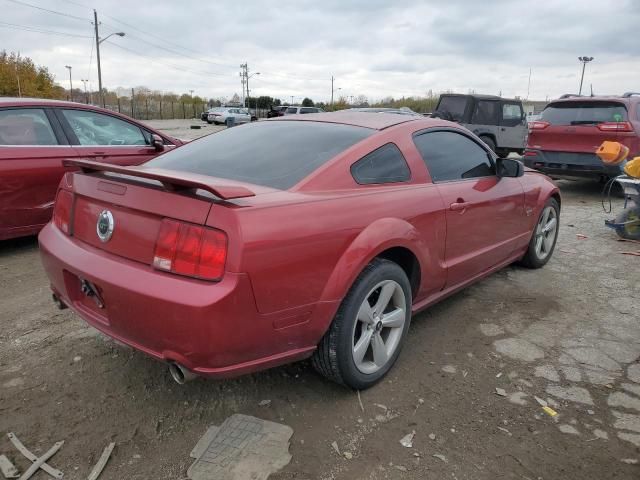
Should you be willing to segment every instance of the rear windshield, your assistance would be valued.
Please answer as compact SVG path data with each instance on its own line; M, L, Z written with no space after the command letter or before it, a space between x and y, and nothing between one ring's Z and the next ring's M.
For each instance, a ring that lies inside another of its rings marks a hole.
M607 122L619 122L627 120L627 111L623 104L615 102L593 101L586 102L559 102L548 105L543 111L540 119L555 125L592 125Z
M351 146L375 133L372 129L347 125L326 123L298 121L265 121L227 129L187 144L149 161L144 166L189 172L255 184L278 189L287 189L293 186L329 160Z
M460 96L442 96L438 105L437 108L438 111L449 112L454 120L458 121L462 119L464 115L468 97Z

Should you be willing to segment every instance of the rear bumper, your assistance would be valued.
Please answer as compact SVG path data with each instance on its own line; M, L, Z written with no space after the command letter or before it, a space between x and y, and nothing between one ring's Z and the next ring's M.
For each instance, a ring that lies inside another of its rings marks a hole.
M587 178L614 177L623 173L623 167L619 165L615 166L606 165L593 153L553 152L527 148L524 154L523 161L526 166L555 177L580 178Z
M157 271L150 266L126 260L90 246L65 235L49 223L39 234L41 258L54 293L88 323L105 334L162 361L177 362L199 375L222 378L248 373L308 357L315 348L308 335L301 334L298 326L282 329L277 329L281 317L260 315L257 311L250 281L246 274L226 272L222 282L214 283L195 280ZM105 306L101 310L94 300L80 291L80 279L86 280L98 287ZM301 322L300 327L308 326Z

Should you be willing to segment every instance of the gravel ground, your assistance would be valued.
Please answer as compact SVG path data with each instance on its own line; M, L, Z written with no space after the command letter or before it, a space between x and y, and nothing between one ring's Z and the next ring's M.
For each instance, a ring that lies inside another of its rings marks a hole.
M291 446L292 462L271 479L588 479L638 479L640 475L640 313L640 257L621 255L623 251L640 250L640 245L616 241L616 235L604 227L598 185L586 182L559 182L564 195L559 244L549 264L541 270L527 270L513 265L416 316L400 360L383 383L361 393L362 409L356 393L324 381L304 362L228 381L197 380L181 387L171 381L164 366L97 333L69 310L58 311L51 302L46 279L39 262L36 239L28 238L0 243L0 432L14 432L32 451L42 454L60 439L66 443L50 462L70 479L85 478L110 440L118 444L100 480L133 479L185 479L190 450L209 425L219 424L231 414L242 413L286 424L294 429ZM5 437L1 437L0 450L24 470L27 464ZM415 430L412 449L403 447L398 440ZM559 415L550 417L534 397L548 404ZM331 447L336 441L341 456Z
M149 120L142 122L175 138L188 141L193 140L206 135L220 131L226 128L225 126L217 126L198 119L176 119L172 120ZM198 128L191 128L193 127L200 127Z

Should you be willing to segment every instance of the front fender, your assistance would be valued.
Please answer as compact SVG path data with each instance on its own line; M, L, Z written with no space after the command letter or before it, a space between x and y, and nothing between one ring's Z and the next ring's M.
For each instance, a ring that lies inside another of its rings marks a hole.
M420 241L420 235L413 225L404 220L395 218L382 218L372 223L361 232L348 247L336 265L328 280L321 297L321 301L331 301L342 300L357 277L371 260L385 250L394 247L404 247L412 251L421 264L420 257L417 252Z

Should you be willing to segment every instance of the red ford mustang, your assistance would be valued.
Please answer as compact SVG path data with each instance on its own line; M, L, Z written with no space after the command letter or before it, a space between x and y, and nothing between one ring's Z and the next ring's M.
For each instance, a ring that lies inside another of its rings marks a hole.
M67 162L82 171L66 174L59 187L53 221L39 234L42 258L58 306L69 306L98 330L168 363L175 379L181 382L193 376L228 377L310 357L314 366L326 377L354 388L367 388L384 376L396 361L408 331L412 314L516 260L529 267L542 267L552 255L558 231L560 196L557 188L546 176L524 168L517 160L497 159L481 140L459 125L438 119L356 112L315 114L271 120L225 130L162 155L139 167L121 167L88 161Z
M0 98L0 240L35 234L51 219L56 190L65 171L61 160L69 158L86 158L122 165L137 165L182 142L162 134L123 115L92 106L71 102L24 98Z

